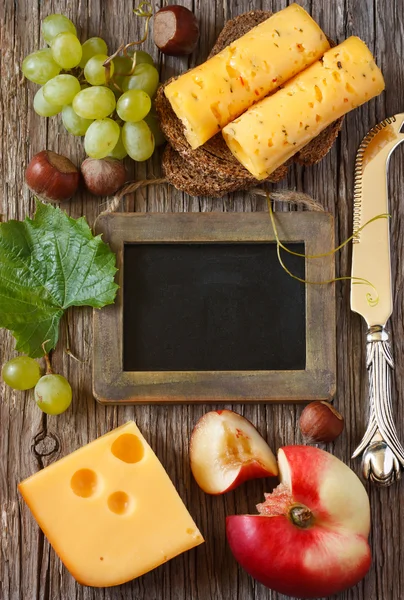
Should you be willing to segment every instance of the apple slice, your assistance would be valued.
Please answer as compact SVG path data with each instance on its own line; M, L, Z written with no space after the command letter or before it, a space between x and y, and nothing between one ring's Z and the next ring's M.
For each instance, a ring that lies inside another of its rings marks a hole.
M265 502L257 506L260 515L227 516L226 527L227 538L234 556L241 566L251 575L266 586L280 593L301 598L328 597L354 585L364 577L371 564L370 548L367 541L370 528L370 512L368 496L361 482L352 470L333 455L314 447L306 446L289 446L279 450L278 457L281 483L272 494L266 494Z
M190 457L191 469L198 484L204 492L211 494L221 494L235 488L246 480L256 478L276 476L278 472L276 458L266 442L251 423L242 416L230 410L210 411L198 420L192 434L190 444Z

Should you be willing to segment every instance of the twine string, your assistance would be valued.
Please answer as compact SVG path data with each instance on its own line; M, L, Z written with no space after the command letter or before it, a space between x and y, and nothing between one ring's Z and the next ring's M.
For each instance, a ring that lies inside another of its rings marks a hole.
M297 205L302 205L311 211L324 212L324 208L310 196L304 193L292 190L283 190L275 192L270 192L261 188L251 188L250 194L261 196L267 198L268 211L276 239L278 260L281 266L289 276L302 283L312 285L321 285L333 283L339 281L349 280L354 284L365 284L371 287L377 295L374 299L371 293L366 294L367 300L370 306L375 306L379 301L379 296L378 291L372 283L366 279L360 277L342 276L323 281L310 281L299 277L293 274L286 266L283 261L281 254L281 249L288 253L308 259L317 259L329 256L337 252L349 243L358 232L374 221L381 218L389 218L389 214L384 214L378 215L364 224L359 230L355 231L350 237L337 247L325 253L317 255L308 255L294 252L285 246L281 241L279 237L272 207L272 201L277 201ZM126 195L135 192L143 187L154 185L172 185L166 178L156 178L129 182L121 188L113 198L105 210L100 215L110 214L116 212L120 206L123 199Z
M154 185L172 185L167 179L163 178L152 179L133 181L126 184L117 192L101 215L112 213L117 211L124 197L128 194L135 192L143 187ZM270 192L269 194L272 200L295 205L301 205L310 210L324 212L324 207L307 194L292 190L282 190L275 192ZM264 197L268 197L268 192L260 188L252 188L250 191L251 194Z

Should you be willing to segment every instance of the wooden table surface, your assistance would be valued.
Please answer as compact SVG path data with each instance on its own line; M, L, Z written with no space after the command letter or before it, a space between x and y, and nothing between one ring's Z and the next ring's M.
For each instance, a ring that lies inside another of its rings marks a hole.
M1 600L135 600L272 600L284 598L260 585L238 568L225 542L225 514L253 512L255 504L261 500L267 484L264 480L249 483L223 497L208 497L200 491L190 475L187 441L196 421L210 406L102 407L95 402L91 392L92 310L74 308L68 316L72 351L86 362L75 362L64 351L66 340L64 328L53 358L54 369L68 377L74 389L73 407L59 417L46 417L36 406L30 393L12 391L0 382L0 579ZM167 563L142 578L116 588L96 589L80 587L55 555L18 494L16 483L129 419L135 419L168 472L206 538L206 544ZM45 148L62 152L78 164L84 157L82 142L66 133L58 117L47 120L35 115L32 105L36 85L22 80L19 66L26 55L44 45L40 35L40 20L52 12L64 13L75 22L83 40L96 34L105 38L111 50L124 41L139 39L140 29L130 9L137 3L120 0L41 1L3 0L0 7L1 89L1 177L3 218L23 218L34 211L34 200L24 183L24 171L32 155ZM353 165L357 146L368 129L385 117L404 110L404 0L300 0L331 38L339 42L355 33L367 42L385 76L387 92L349 115L337 142L323 162L312 168L293 167L280 188L296 188L310 194L334 214L337 243L350 236L352 227ZM342 600L397 600L404 597L404 483L383 490L368 486L371 504L373 564L369 574L357 587L337 596ZM335 405L346 416L346 432L326 448L360 473L360 463L349 459L364 430L366 418L365 396L364 327L360 318L349 310L349 282L337 284L337 325L338 383ZM393 276L395 308L390 324L393 331L396 368L393 386L399 437L404 440L404 335L403 276L404 254L403 150L397 150L391 164L390 191L392 222ZM286 6L286 0L183 0L201 20L200 50L189 59L159 58L151 41L146 46L160 63L162 79L204 60L223 24L230 17L252 9L278 10ZM265 200L240 193L218 200L194 198L168 188L140 190L127 204L130 211L265 211ZM257 426L273 448L301 442L297 424L303 405L253 405L236 407ZM74 217L86 215L90 225L102 209L100 200L81 192L73 201L62 206ZM160 176L159 154L145 164L128 163L129 174L138 178ZM15 355L13 337L7 332L1 332L0 363ZM338 275L349 274L351 253L346 248L335 257Z

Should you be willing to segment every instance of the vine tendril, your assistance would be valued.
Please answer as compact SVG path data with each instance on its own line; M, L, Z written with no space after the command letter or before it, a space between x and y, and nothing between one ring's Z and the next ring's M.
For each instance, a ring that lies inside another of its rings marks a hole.
M133 9L133 13L138 17L146 19L143 37L139 41L130 42L126 44L122 43L118 48L103 64L105 69L106 81L107 86L111 80L113 86L119 91L123 91L117 83L111 77L111 61L122 52L124 56L130 58L127 52L128 48L142 44L147 40L149 33L149 24L153 14L153 7L151 3L147 1L142 1L137 8ZM133 56L131 68L128 73L115 73L115 75L130 76L133 74L136 66L136 51Z
M322 258L333 255L349 243L360 231L373 222L382 218L390 218L389 214L385 213L375 216L359 228L348 238L337 247L327 252L316 255L310 255L293 251L286 247L280 240L278 233L269 193L267 193L267 200L268 208L277 246L277 254L280 265L289 276L302 283L312 285L323 285L345 280L351 280L353 284L369 285L376 293L375 299L370 291L366 294L366 298L369 305L373 307L377 305L380 299L379 294L376 288L371 282L364 278L353 276L342 276L323 281L310 281L299 277L295 275L287 268L282 259L281 254L281 249L292 255L308 259L315 259Z

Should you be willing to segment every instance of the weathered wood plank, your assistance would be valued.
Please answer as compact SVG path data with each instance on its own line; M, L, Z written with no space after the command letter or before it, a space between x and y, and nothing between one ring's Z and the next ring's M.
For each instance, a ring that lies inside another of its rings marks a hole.
M255 481L221 498L206 497L198 488L189 473L187 440L195 422L210 406L103 407L95 403L91 391L91 310L72 310L68 319L73 351L87 362L80 365L64 354L65 332L53 359L54 367L69 378L75 391L74 409L59 417L43 417L34 404L31 395L13 392L0 383L0 499L1 516L0 543L0 598L7 600L61 599L94 600L234 600L280 600L285 597L268 591L237 568L224 541L224 515L254 510L269 482ZM16 493L16 482L128 419L134 417L166 468L205 535L207 544L174 560L142 578L118 588L100 590L80 587L62 566ZM78 164L84 156L80 143L65 133L57 117L47 122L33 113L32 102L36 86L22 82L18 66L26 54L40 47L40 19L53 12L61 12L73 19L84 37L101 34L112 48L139 35L141 27L130 14L132 3L89 0L74 3L63 0L37 2L5 0L0 4L1 86L1 135L0 145L1 211L6 218L20 218L33 211L33 199L23 184L24 170L31 155L45 147L65 153ZM404 39L403 0L330 1L308 0L301 1L336 42L354 33L367 40L386 76L386 94L347 117L339 140L325 160L310 169L295 166L289 176L279 187L296 187L313 195L335 214L337 243L346 238L351 230L353 163L357 146L369 127L388 115L403 110L404 74L402 63ZM402 483L386 491L369 488L373 520L372 543L374 559L370 573L359 586L338 596L339 600L397 600L403 597L404 510ZM348 428L340 440L326 447L359 471L359 461L350 462L350 456L363 431L366 421L363 323L349 309L349 284L337 284L338 388L335 403L345 415ZM404 179L403 148L392 160L390 179L395 312L390 325L394 332L396 416L400 438L404 440L404 376L403 229L404 207L400 195ZM225 20L250 9L279 10L289 3L284 0L182 0L201 19L201 41L198 55L189 59L158 58L163 79L205 58ZM265 200L238 193L221 200L191 198L175 190L149 187L128 200L129 209L139 211L265 211ZM260 406L234 407L255 423L273 448L301 441L297 421L302 409L292 405ZM91 224L101 209L99 201L83 193L65 207L75 217L85 213ZM129 174L141 178L160 175L158 154L149 163L135 166L128 161ZM14 355L12 336L1 332L0 362ZM346 248L336 258L337 273L349 273L350 253ZM145 47L158 56L150 41Z

